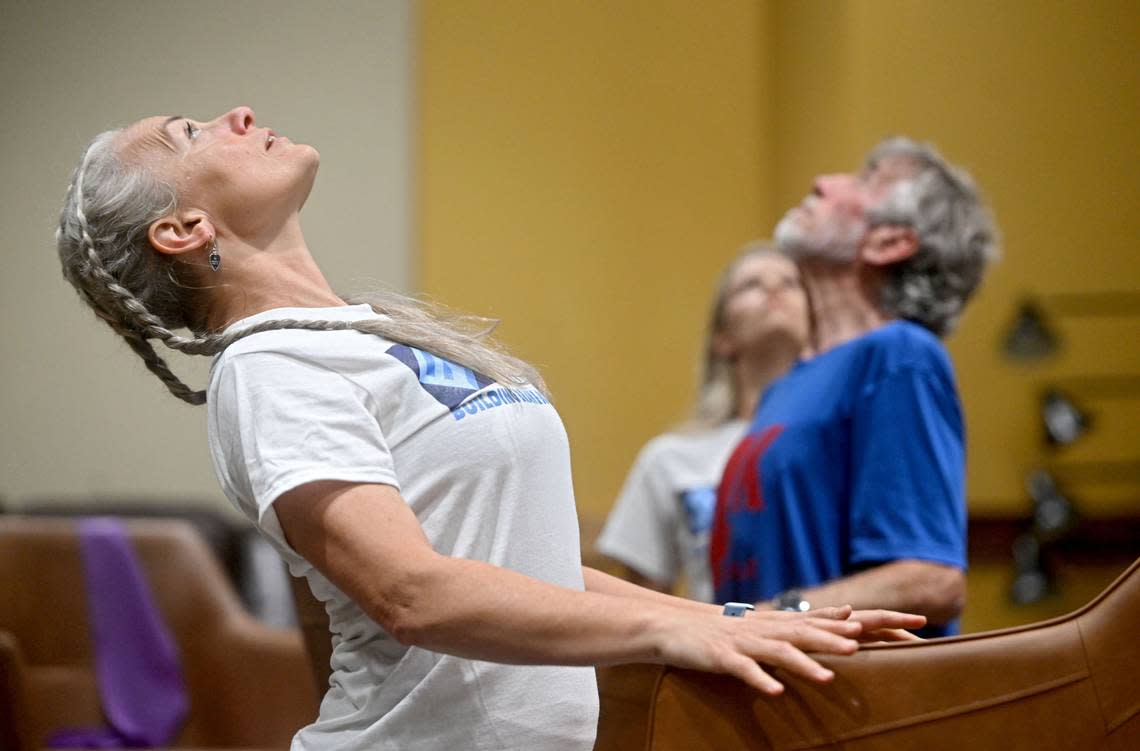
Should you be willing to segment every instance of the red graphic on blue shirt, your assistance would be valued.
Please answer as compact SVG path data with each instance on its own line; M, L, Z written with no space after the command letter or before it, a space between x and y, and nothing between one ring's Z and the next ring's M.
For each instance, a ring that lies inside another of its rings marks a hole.
M726 560L731 538L731 517L744 510L755 512L763 510L764 502L760 471L760 465L763 455L783 430L783 424L775 424L768 427L758 434L748 434L735 449L726 466L717 494L716 511L710 538L710 560L714 586L719 589L724 581L750 581L755 579L757 574L755 557L739 561Z

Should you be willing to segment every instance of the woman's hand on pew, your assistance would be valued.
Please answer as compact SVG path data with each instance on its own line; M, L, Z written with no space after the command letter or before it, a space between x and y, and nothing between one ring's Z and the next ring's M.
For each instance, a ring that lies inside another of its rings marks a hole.
M821 621L838 621L859 623L862 629L853 637L862 643L900 641L921 641L921 638L907 630L920 628L926 624L925 616L879 609L867 610L855 610L849 605L818 608L803 613L772 610L758 610L748 614L748 618L764 618L780 620L799 620L814 623Z
M857 621L835 617L767 617L763 614L738 618L679 612L663 626L667 631L657 661L679 667L732 675L768 695L779 695L785 687L760 665L773 667L812 681L826 683L834 678L834 672L820 665L804 652L850 655L858 649L857 638L863 626Z

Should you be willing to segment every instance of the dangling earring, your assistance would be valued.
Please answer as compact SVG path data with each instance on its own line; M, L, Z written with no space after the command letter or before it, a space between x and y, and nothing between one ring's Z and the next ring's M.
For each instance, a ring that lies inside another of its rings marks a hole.
M221 264L221 259L216 238L211 239L211 247L208 259L209 264L213 271L218 271Z

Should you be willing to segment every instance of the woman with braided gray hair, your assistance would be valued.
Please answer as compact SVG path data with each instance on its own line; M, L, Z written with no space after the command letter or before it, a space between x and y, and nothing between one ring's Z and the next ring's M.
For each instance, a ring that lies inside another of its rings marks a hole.
M537 373L469 328L396 295L368 302L342 298L330 288L307 247L298 218L318 171L319 152L256 125L253 111L242 106L208 122L179 116L150 118L97 137L83 154L61 216L58 245L65 276L97 314L125 339L176 397L208 407L208 437L217 475L227 496L275 546L294 575L304 577L329 614L334 647L329 688L315 722L297 733L294 749L468 748L589 749L594 737L598 697L591 665L648 660L736 675L759 691L778 693L782 687L758 662L819 682L833 676L800 650L850 653L861 638L903 638L895 629L921 626L922 617L836 608L794 618L785 614L724 618L720 607L677 600L581 567L566 434ZM215 356L208 388L199 392L180 382L151 344L154 339L185 353Z

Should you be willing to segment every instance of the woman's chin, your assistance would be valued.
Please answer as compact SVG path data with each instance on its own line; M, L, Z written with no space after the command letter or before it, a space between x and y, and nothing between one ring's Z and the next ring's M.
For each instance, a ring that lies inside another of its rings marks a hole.
M319 166L319 154L315 149L311 149L313 157L310 167L306 171L299 186L300 199L298 203L298 210L303 207L311 193Z

